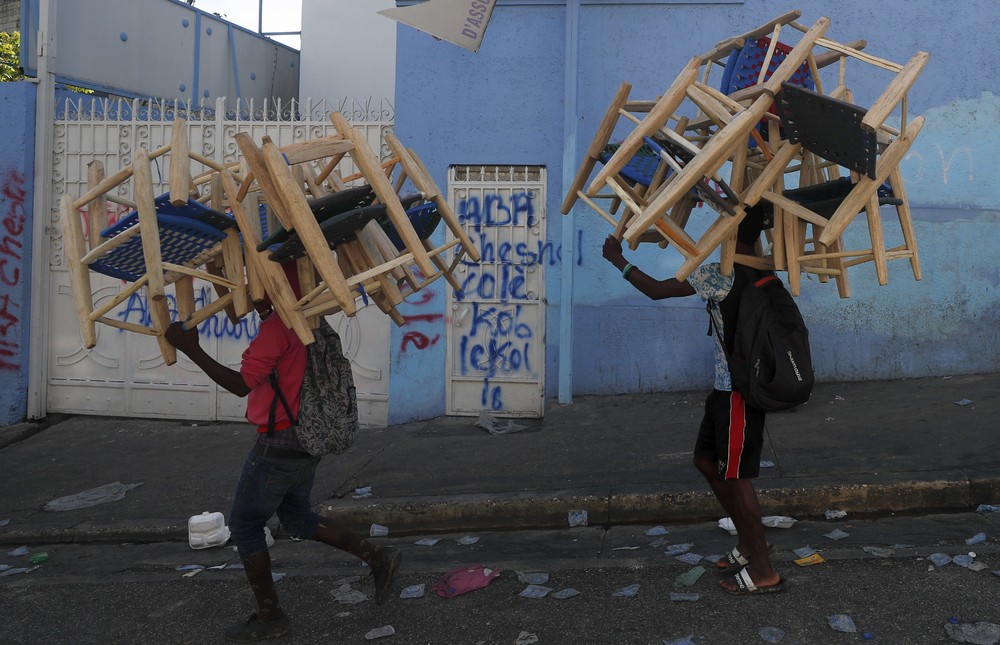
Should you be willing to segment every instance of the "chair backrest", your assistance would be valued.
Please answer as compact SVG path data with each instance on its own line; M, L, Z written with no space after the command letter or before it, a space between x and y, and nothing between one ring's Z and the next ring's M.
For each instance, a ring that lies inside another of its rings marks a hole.
M721 91L726 94L755 85L760 81L760 72L772 39L766 36L755 40L747 40L742 48L731 53L724 72L720 86ZM793 49L780 41L776 43L763 80L766 81ZM814 85L812 74L807 63L803 63L793 74L789 80L793 84L813 89Z
M782 136L793 143L801 143L804 148L822 158L874 179L878 151L876 133L862 128L862 121L867 111L855 105L785 82L775 100L782 126Z

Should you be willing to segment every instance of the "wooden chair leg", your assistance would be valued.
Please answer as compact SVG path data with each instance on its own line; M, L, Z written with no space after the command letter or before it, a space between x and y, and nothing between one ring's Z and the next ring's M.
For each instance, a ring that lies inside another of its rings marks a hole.
M102 243L100 234L107 226L108 218L106 193L101 193L87 205L88 221L88 241L91 251ZM92 189L99 185L105 178L105 170L102 162L95 160L88 163L88 188Z
M186 321L195 311L194 285L192 276L183 276L174 283L177 309L177 316L179 321Z
M70 195L63 195L60 202L61 224L64 242L64 255L68 270L71 290L85 348L90 349L96 345L96 323L89 317L94 305L88 268L80 261L86 253L86 247L81 219Z
M877 192L873 192L869 200L866 210L868 225L871 239L872 249L878 282L883 286L888 283L888 275L885 245L879 202Z
M902 204L896 207L897 212L906 250L910 252L910 262L914 277L918 281L922 279L916 236L901 171L897 166L890 174L890 184L896 197L902 200Z

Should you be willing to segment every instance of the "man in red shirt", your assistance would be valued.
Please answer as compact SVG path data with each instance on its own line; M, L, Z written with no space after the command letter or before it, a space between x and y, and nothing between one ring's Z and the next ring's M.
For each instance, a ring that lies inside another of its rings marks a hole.
M306 364L306 348L272 311L266 302L257 306L262 319L258 334L243 353L240 371L228 368L211 358L200 346L197 329L186 330L181 322L175 322L166 331L165 338L194 362L216 383L239 397L247 397L247 420L256 427L257 440L246 458L234 498L229 520L229 528L256 600L257 610L248 620L234 624L226 632L227 641L242 642L283 636L289 629L289 620L279 605L272 578L269 553L265 539L264 525L275 514L295 538L321 541L357 556L371 568L375 587L375 600L380 606L388 599L402 553L396 549L377 545L311 510L310 495L319 458L306 453L296 438L292 424L282 405L276 405L276 394L268 379L273 372L291 410L298 414L300 391ZM273 415L275 432L268 434L269 418ZM295 273L286 271L291 280Z

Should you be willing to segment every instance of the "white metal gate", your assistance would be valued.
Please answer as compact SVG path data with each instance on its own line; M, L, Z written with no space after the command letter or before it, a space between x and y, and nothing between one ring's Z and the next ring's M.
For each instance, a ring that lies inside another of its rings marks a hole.
M89 351L83 348L63 257L63 244L57 209L50 213L48 240L34 248L47 254L49 289L49 313L47 324L48 359L45 400L48 412L213 420L242 420L246 403L217 386L181 354L175 366L165 366L154 339L99 325L98 345ZM176 114L188 118L191 150L226 164L239 159L234 134L247 131L257 143L267 134L278 146L335 133L324 104L305 106L300 115L298 104L252 107L241 115L226 114L223 99L216 101L214 110L191 110L175 103L147 105L128 101L95 101L84 99L57 116L54 133L52 204L58 205L62 194L80 195L86 192L88 162L101 160L109 176L129 163L139 145L151 150L169 141L172 117ZM362 423L381 426L387 422L389 321L380 311L364 308L354 318L335 315L328 320L340 334L354 368ZM227 366L238 368L242 352L260 323L253 313L234 327L221 313L202 326L201 343L208 353ZM385 101L336 105L366 137L372 148L383 158L389 156L384 134L392 129L392 105ZM127 321L148 316L144 293L125 302L108 314ZM105 300L118 294L122 282L108 278L94 288L95 300ZM206 282L195 293L208 300L215 295ZM167 182L163 168L154 167L154 181Z
M448 304L451 316L448 332L447 414L476 415L485 409L496 416L541 417L544 411L545 313L544 301L545 266L557 263L556 248L546 240L545 199L545 168L534 166L453 166L449 172L449 198L482 256L481 264L464 264L458 271L464 290L459 298L448 288Z

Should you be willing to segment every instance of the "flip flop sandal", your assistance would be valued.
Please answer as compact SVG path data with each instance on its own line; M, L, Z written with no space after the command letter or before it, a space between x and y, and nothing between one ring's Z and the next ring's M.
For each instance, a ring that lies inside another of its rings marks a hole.
M727 572L732 570L745 568L749 564L749 560L741 554L737 547L735 547L715 564L719 572Z
M774 585L763 587L759 587L754 584L750 575L748 569L741 569L734 577L737 586L736 590L720 585L726 592L733 594L743 595L752 594L776 593L785 591L785 581L782 579Z
M716 563L717 571L721 573L727 573L734 570L745 568L749 563L749 559L744 556L739 552L738 548L734 547L733 549ZM768 548L769 553L774 552L774 545L769 543Z

